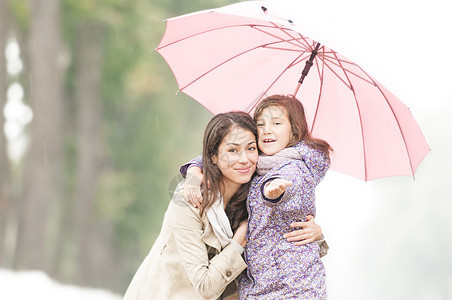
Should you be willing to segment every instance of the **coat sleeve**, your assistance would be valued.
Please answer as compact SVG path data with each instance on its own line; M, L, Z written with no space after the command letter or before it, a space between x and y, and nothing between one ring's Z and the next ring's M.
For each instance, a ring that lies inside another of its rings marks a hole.
M293 161L281 166L277 173L270 174L267 181L265 176L259 184L267 182L274 179L273 177L281 178L292 182L292 185L287 187L285 191L278 199L272 200L267 199L263 193L262 185L260 186L261 190L261 196L265 204L283 212L293 214L299 217L299 220L305 220L306 215L316 215L315 202L315 191L316 183L310 171L302 161L295 162Z
M180 173L184 179L186 176L187 172L190 167L195 166L199 167L202 171L203 167L202 158L202 155L200 155L192 159L191 160L180 167Z
M185 270L193 286L202 297L210 299L219 297L229 283L233 281L246 267L244 260L232 243L228 245L218 254L209 260L207 246L203 240L203 223L196 210L192 210L186 203L182 202L173 205L172 215L170 221L173 228L173 232L177 248Z
M313 177L315 185L316 185L322 180L330 166L330 160L325 153L319 150L309 147L304 140L295 146Z

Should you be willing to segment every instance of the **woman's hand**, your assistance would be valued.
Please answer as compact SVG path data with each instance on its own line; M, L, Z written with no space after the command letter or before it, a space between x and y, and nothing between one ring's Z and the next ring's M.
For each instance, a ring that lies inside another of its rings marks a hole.
M294 227L301 228L288 233L284 234L284 238L291 242L295 241L294 245L302 245L310 243L319 240L323 238L323 234L320 226L315 223L315 218L311 215L306 216L307 222L294 222L289 226Z
M203 175L201 169L197 167L192 167L187 170L186 179L183 186L184 196L185 200L191 203L195 207L200 208L203 199L201 192L201 184L203 180Z
M232 238L233 240L243 247L245 247L246 243L246 234L248 221L242 221L239 226L234 235Z

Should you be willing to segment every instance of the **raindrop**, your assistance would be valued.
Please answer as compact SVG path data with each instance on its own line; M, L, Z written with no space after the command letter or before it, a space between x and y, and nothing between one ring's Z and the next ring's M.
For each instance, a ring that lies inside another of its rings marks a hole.
M9 88L7 94L8 100L4 108L4 116L7 121L15 122L22 126L24 126L31 122L33 118L33 113L30 107L24 103L22 100L24 93L23 89L21 85L17 83L13 83Z
M18 44L16 40L14 39L10 39L12 40L9 40L5 49L5 58L8 60L15 60L20 59L20 49Z
M16 75L20 73L22 71L23 67L22 61L20 60L14 60L12 61L8 61L7 65L7 69L8 73L12 75Z
M23 69L23 64L21 59L20 58L20 48L16 40L14 39L10 39L12 40L9 40L5 49L5 57L7 61L7 69L8 73L12 75L16 75L22 71Z

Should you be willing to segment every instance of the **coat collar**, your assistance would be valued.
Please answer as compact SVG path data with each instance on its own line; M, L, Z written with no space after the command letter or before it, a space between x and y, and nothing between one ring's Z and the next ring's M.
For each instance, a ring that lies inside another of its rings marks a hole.
M208 220L207 215L204 213L201 219L203 223L203 233L201 237L204 243L214 248L219 251L221 251L221 246L220 242L213 231L212 227L209 221ZM195 213L199 214L199 210L197 208Z
M206 212L200 218L203 225L203 233L201 236L202 241L209 246L215 248L219 253L221 250L221 244L213 231L212 227L207 217ZM199 217L199 209L188 204L186 200L183 198L181 190L184 187L180 184L177 189L175 193L176 196L172 200L187 205L193 212L193 213Z

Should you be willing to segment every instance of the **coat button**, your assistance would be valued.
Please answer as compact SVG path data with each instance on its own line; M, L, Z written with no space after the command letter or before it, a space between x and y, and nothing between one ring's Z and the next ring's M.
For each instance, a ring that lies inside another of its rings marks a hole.
M233 274L232 273L229 269L227 272L226 270L226 276L229 277Z

